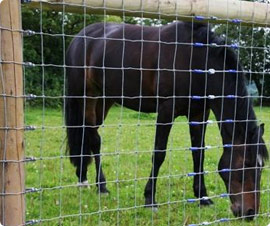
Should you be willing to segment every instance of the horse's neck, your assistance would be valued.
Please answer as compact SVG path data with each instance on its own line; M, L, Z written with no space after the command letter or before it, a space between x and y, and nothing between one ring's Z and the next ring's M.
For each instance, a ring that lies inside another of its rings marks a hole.
M238 99L237 104L233 101L225 103L220 100L211 105L214 106L211 108L215 115L217 121L224 144L242 143L245 142L246 132L247 131L256 124L256 117L250 101L245 99Z

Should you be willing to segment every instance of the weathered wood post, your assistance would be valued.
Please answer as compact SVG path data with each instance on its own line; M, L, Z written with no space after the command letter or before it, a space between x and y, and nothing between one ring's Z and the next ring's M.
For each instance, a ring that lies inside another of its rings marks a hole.
M21 6L19 0L0 0L0 222L4 225L21 225L25 223L24 178L24 161L23 136L24 128L23 105L23 81L22 64L23 60L22 55L21 13Z
M98 14L103 14L105 7L107 15L117 15L122 16L124 7L126 17L127 16L141 16L142 10L144 17L157 18L159 15L163 18L175 20L176 17L182 20L191 20L191 16L203 16L210 19L212 22L221 23L226 23L232 19L237 19L242 21L242 24L251 25L257 24L263 26L270 23L270 10L269 3L265 2L258 2L239 0L162 0L113 0L109 1L99 0L43 0L43 10L50 10L63 11L63 5L65 5L65 12L80 13L84 13L82 6L86 6L87 13ZM40 6L40 0L32 0L28 7L39 8Z

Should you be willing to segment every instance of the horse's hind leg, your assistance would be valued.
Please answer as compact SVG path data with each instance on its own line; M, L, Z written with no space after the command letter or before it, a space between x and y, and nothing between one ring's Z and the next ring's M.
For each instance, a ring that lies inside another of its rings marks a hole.
M97 130L95 130L95 134L92 136L95 136L95 139L93 139L92 149L94 156L95 160L96 172L96 183L98 190L99 193L107 193L109 192L106 187L106 181L104 173L103 173L101 161L100 150L101 140ZM114 103L112 102L107 100L101 99L97 101L96 108L96 124L98 128L103 122L107 115L108 111L112 105Z
M77 158L73 160L74 164L76 167L76 174L78 178L79 182L79 184L88 184L87 179L87 168L92 159L90 155L90 145L88 141L89 133L88 128L80 128L81 138L79 142L81 143L80 148L81 149L80 154Z
M106 181L105 176L102 169L101 162L100 152L101 140L100 136L97 131L98 130L94 130L92 135L91 138L91 146L94 156L95 160L96 176L96 184L99 193L109 193L109 192L106 187Z
M85 101L85 107L82 103L84 113L83 115L84 121L83 119L83 124L85 125L82 131L83 137L82 141L82 146L83 150L78 162L76 165L77 169L76 170L76 174L79 179L79 183L85 184L89 184L87 182L87 168L92 158L92 156L88 156L93 153L93 150L99 149L100 143L100 138L97 132L96 120L96 116L95 109L97 100L95 99L90 99L90 98Z
M203 175L204 167L203 168L204 160L205 144L204 140L205 138L206 124L201 124L197 125L190 124L190 130L191 142L193 149L192 153L193 161L194 172L199 174L194 176L194 180L193 185L194 195L198 198L207 197L207 193L204 180L204 173ZM209 112L208 110L204 115L202 111L202 113L193 117L191 116L189 120L192 121L199 121L199 122L208 120ZM208 205L213 204L212 200L210 199L201 199L200 202L201 205Z
M87 156L82 156L76 165L77 169L76 167L76 174L79 180L79 184L88 184L87 179L87 167L89 163L92 160L88 160L91 158Z

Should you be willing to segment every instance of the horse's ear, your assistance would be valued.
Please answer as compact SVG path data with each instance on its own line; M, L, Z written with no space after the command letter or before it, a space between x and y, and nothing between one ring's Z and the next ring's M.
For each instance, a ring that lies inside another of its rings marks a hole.
M266 124L262 123L259 127L260 133L262 137L264 133L264 125Z

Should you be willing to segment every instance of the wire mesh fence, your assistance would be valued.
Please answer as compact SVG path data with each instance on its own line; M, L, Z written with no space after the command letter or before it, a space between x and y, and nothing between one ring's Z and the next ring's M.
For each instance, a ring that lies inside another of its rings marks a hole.
M59 6L54 10L48 10L48 2L36 1L36 8L30 9L24 2L22 6L22 22L24 38L24 58L25 122L26 224L67 225L215 225L223 223L234 225L267 225L269 221L270 200L269 195L269 163L265 161L270 141L269 98L270 87L269 72L269 31L267 23L257 26L257 22L241 18L204 16L187 16L165 13L160 6L151 20L145 16L154 12L131 10L127 2L121 1L121 14L111 15L114 8L106 7L109 1L105 1L99 6L91 6L88 1L74 2L49 3L49 7ZM79 13L70 13L69 6L76 6ZM91 14L91 10L96 11L102 14ZM0 61L0 66L9 62ZM238 7L241 13L241 3Z

